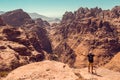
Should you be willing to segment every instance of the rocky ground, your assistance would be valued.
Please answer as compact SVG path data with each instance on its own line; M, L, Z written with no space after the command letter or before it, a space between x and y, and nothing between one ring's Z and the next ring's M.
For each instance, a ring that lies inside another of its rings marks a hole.
M120 73L118 72L112 71L105 68L97 68L94 70L94 74L88 73L88 72L87 68L82 68L84 69L77 69L76 72L80 73L82 77L86 80L119 80L120 79L120 75L119 77Z
M120 52L116 54L109 63L106 64L105 67L111 70L117 71L120 72L120 63L119 65L120 61Z
M46 60L46 61L39 62L26 65L18 68L14 70L5 78L2 80L119 80L120 76L119 77L120 73L119 72L115 72L102 67L100 68L95 68L94 70L94 74L88 73L88 72L87 68L77 69L71 68L66 64L59 62L54 61L50 61Z
M78 78L72 71L67 64L59 63L61 62L49 61L44 61L36 63L35 63L20 67L10 73L4 80L76 80Z

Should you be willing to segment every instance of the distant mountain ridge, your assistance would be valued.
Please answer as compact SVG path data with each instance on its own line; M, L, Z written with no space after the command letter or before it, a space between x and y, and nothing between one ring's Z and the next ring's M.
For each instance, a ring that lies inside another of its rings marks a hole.
M28 13L32 19L41 18L44 20L49 19L47 20L52 19L43 15L41 15L37 13Z
M53 23L56 22L54 23L58 22L56 23L60 22L60 19L58 18L53 18L42 15L41 15L37 13L29 13L27 12L32 19L42 18L40 19L45 20L51 23L51 22ZM5 14L3 13L7 13L4 11L0 11L0 15Z
M40 19L45 20L49 22L60 22L60 19L59 18L55 18L47 17L43 15L41 15L37 13L28 13L31 18L33 19L42 18Z
M6 13L4 11L0 11L0 15Z

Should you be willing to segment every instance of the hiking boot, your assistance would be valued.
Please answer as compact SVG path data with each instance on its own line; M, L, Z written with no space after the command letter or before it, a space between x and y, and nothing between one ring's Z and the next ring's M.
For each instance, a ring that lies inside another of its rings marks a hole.
M94 74L94 72L91 73Z

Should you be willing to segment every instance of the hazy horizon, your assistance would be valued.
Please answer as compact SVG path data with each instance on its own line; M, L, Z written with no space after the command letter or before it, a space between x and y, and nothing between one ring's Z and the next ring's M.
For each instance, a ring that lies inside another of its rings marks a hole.
M87 0L33 0L35 1L31 0L12 0L10 3L10 0L0 0L1 1L0 4L1 2L0 6L0 8L1 6L0 11L9 11L17 9L22 9L26 12L33 13L37 13L41 15L43 15L49 17L62 17L63 14L67 11L71 11L73 12L81 7L86 7L91 8L98 7L104 9L104 10L113 8L115 6L120 6L120 0L91 0L93 1Z

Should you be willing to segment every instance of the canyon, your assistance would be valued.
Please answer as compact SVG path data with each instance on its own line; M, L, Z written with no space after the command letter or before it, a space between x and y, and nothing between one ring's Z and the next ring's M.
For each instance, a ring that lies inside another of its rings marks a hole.
M86 55L91 51L95 54L95 67L99 68L102 67L119 73L120 71L120 64L119 66L120 60L119 62L120 52L120 6L116 6L110 10L101 10L103 9L97 7L95 8L87 9L89 8L82 8L82 7L77 10L73 12L65 12L60 23L56 23L50 24L46 21L39 18L34 20L25 12L21 9L10 11L0 15L0 71L2 72L6 71L11 73L8 76L12 75L12 71L16 70L15 74L21 73L18 70L22 67L23 68L31 65L34 66L33 64L40 64L36 67L42 66L42 64L45 64L44 61L48 60L48 64L53 65L58 64L57 62L61 62L67 65L71 68L70 72L72 76L77 77L73 79L70 80L77 80L78 76L78 73L77 76L72 73L73 72L77 69L83 69L81 72L85 70L83 68L86 68L88 64ZM60 80L55 78L52 80ZM6 77L6 80L13 80L11 79L7 79ZM61 80L66 80L67 79L63 79ZM18 80L20 79L16 79L14 80ZM99 79L97 80L101 80L103 79ZM63 64L60 65L63 66ZM35 80L37 80L36 77ZM23 69L24 70L27 68ZM21 79L24 80L26 79Z

